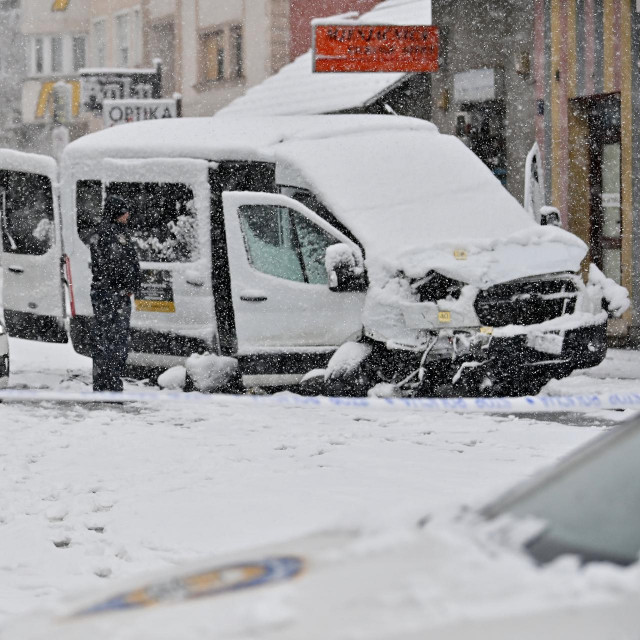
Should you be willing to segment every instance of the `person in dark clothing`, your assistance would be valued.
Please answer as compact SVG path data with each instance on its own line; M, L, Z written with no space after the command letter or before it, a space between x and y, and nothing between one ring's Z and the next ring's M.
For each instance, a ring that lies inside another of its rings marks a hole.
M123 199L114 195L108 195L105 200L103 220L90 242L92 276L91 295L94 317L92 344L93 368L93 391L123 391L122 377L128 353L128 345L131 310L131 296L139 290L141 281L140 264L127 224L131 214L131 206Z

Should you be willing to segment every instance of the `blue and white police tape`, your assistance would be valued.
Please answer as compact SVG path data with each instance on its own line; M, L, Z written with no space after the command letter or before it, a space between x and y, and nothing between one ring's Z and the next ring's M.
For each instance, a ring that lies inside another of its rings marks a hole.
M433 412L450 411L462 413L528 413L589 412L606 409L631 409L640 410L640 389L637 393L627 392L604 394L591 394L564 396L548 396L544 395L515 398L360 398L310 396L301 396L287 392L270 395L231 395L175 392L171 391L128 391L120 393L106 392L73 392L49 390L0 389L0 401L25 403L42 402L71 403L131 403L164 405L168 403L207 404L234 404L244 406L319 408L348 408L384 410L412 410L422 412Z

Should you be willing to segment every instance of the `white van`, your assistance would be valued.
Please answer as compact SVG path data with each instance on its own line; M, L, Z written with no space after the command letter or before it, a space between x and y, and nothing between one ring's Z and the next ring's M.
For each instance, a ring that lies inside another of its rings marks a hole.
M454 137L441 135L432 124L412 118L352 115L237 119L225 116L130 124L83 137L66 147L59 169L52 159L0 150L5 318L10 334L46 340L64 340L66 315L72 344L79 353L90 354L90 256L87 242L101 215L104 194L114 192L136 201L138 211L130 223L145 279L132 316L130 365L168 367L199 351L237 357L244 384L284 384L299 381L305 372L325 366L339 345L365 339L420 354L435 334L460 344L469 335L488 331L472 308L479 293L494 326L499 326L503 302L490 287L524 278L548 281L561 273L560 290L516 292L539 312L521 315L512 310L503 317L521 324L539 324L571 314L573 331L584 329L584 340L576 333L566 344L578 345L582 361L532 348L537 361L562 360L564 370L596 364L604 357L606 316L600 305L602 293L590 297L577 274L587 246L564 230L539 227L472 153ZM448 313L444 307L451 292L436 278L444 297L432 310L424 301L425 276L435 273L471 285ZM387 282L401 274L393 286L414 288L415 310L389 309L369 305L364 329L362 317L368 275L374 300L394 301ZM406 325L394 335L388 335L400 318ZM443 356L443 342L433 353Z

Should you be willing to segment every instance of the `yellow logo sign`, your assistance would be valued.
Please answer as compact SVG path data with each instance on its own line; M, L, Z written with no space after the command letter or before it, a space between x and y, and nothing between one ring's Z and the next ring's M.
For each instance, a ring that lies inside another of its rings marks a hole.
M55 12L58 11L66 11L70 2L70 0L54 0L51 10Z
M460 249L455 249L453 253L455 259L458 260L467 260L468 255L466 250Z
M440 311L438 314L438 319L440 323L449 323L451 320L451 312L447 311Z
M51 111L53 99L53 94L55 82L51 81L42 83L36 107L35 117L38 119L43 118L47 113ZM80 82L76 80L69 80L65 81L71 86L71 113L74 117L78 116L80 104Z
M482 326L481 328L480 326L480 333L488 335L492 335L493 333L493 327Z

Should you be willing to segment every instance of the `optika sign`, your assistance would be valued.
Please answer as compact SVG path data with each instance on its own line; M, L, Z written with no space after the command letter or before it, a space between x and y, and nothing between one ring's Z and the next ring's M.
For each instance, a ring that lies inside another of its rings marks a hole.
M433 26L361 25L334 25L316 24L314 28L314 59L313 70L317 72L432 72L438 70L438 28Z
M174 99L159 99L157 100L104 100L103 105L103 114L105 127L111 127L116 125L147 120L155 120L179 117L179 112L178 101Z

